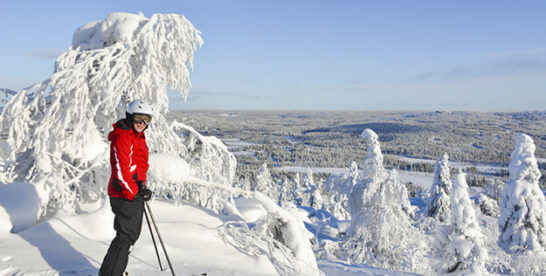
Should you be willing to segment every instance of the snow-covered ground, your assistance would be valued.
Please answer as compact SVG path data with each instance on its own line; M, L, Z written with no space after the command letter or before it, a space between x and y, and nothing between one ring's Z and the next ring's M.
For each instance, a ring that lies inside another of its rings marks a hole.
M96 274L111 240L115 235L113 228L113 216L107 202L98 210L90 214L74 216L62 213L46 221L14 234L3 229L0 236L0 275L79 275ZM217 227L224 224L220 217L204 209L185 204L178 206L165 202L155 201L150 203L176 274L189 275L205 273L212 275L276 275L275 269L267 258L261 257L255 258L242 253L222 240L217 233ZM131 254L127 270L132 275L171 275L168 271L160 273L157 259L149 231L144 222L140 238ZM6 213L2 209L2 225L9 225ZM163 268L168 268L166 260L162 259Z
M4 207L0 207L0 275L96 275L111 240L115 235L113 228L113 215L106 200L96 210L87 214L71 215L62 212L48 220L30 227L17 233L9 233L12 223L11 215ZM204 273L211 275L277 275L275 268L266 256L253 257L243 253L222 240L217 230L225 221L225 217L186 203L176 206L172 203L152 200L150 204L171 261L177 275L200 275ZM160 271L152 240L146 222L144 222L140 238L135 245L130 257L127 271L132 275L171 275L166 260L160 250L164 271ZM326 275L408 275L387 270L366 266L349 265L339 262L322 262L318 265ZM237 206L245 220L251 222L259 219L267 213L255 199L236 199ZM25 204L19 204L18 216L28 216L33 210L23 208ZM3 197L2 202L20 201L24 203L31 203L22 198L9 200Z

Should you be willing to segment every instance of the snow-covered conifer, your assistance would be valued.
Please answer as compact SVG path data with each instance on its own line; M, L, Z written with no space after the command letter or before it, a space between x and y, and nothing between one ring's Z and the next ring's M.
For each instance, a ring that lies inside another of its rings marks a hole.
M298 173L296 173L296 175L294 179L294 184L292 192L292 196L294 203L297 206L301 206L303 202L303 197L301 191L300 178L300 174Z
M484 246L482 232L468 193L468 186L463 172L459 170L459 172L454 183L451 198L451 233L448 238L449 243L444 254L444 259L439 272L453 272L457 271L477 275L481 275L485 270L485 262L487 258L487 252Z
M500 208L496 200L493 199L489 197L483 193L479 193L475 199L476 204L479 206L480 210L484 215L496 217L500 216Z
M0 118L1 128L8 131L2 157L5 164L0 175L2 181L7 182L25 181L34 184L41 200L41 216L60 207L70 211L77 210L80 202L94 201L103 196L108 178L108 143L106 137L112 123L125 116L125 108L132 99L141 99L152 102L155 108L153 123L147 131L147 139L150 152L168 153L184 158L192 168L191 172L193 176L220 183L231 183L235 175L236 159L218 139L200 135L191 128L176 122L169 124L165 118L168 108L167 87L178 90L184 98L188 95L190 84L189 73L192 68L193 52L203 43L199 32L183 15L169 14L155 14L148 18L140 14L112 13L105 20L86 23L74 33L72 46L57 59L54 72L48 80L21 91L7 103ZM155 180L151 177L151 184L164 185Z
M450 202L450 198L452 186L448 164L448 154L444 153L441 159L437 161L434 170L433 182L431 188L430 197L427 203L427 214L428 216L437 218L440 222L449 222L451 213Z
M405 200L409 206L409 200L403 188L394 171L389 174L383 167L381 150L376 134L367 128L362 135L368 142L369 153L362 163L366 172L364 181L359 181L352 189L349 199L349 209L352 219L347 238L342 241L343 255L355 263L364 263L398 270L415 271L419 269L415 265L415 261L423 255L422 233L412 225L408 212L403 207Z
M303 179L301 187L302 203L301 205L306 206L310 206L311 204L312 191L313 191L315 185L313 177L313 173L310 167L308 167L303 177Z
M483 191L488 197L493 199L494 200L500 205L504 188L504 182L498 179L487 179L486 182L485 186L483 187Z
M338 175L332 175L327 179L326 184L327 194L329 195L327 204L327 208L338 220L346 220L350 219L350 214L348 210L348 198L353 188L360 179L359 171L358 170L358 166L356 162L352 162L350 168L345 171L347 172L340 176Z
M302 188L307 189L311 189L311 187L315 185L313 177L313 173L311 168L309 166L306 170L306 171L303 178Z
M312 188L310 202L310 207L311 207L317 210L321 209L323 204L322 195L320 185L314 185Z
M383 166L383 160L384 158L382 154L378 136L372 129L366 129L361 133L361 137L367 145L367 155L361 162L361 169L363 170L363 174L362 178L367 180L374 178L385 178L387 173Z
M535 147L533 140L527 135L517 133L515 147L511 155L511 162L509 166L509 179L504 188L501 205L501 215L499 219L499 228L500 234L498 242L499 246L509 253L523 253L526 251L546 251L546 204L543 192L539 189L538 181L541 175L537 165L537 161L534 155Z
M264 163L260 168L256 176L256 179L253 191L258 191L269 196L273 198L276 198L277 192L273 185L271 177L270 171L268 168L266 163Z
M393 189L398 192L399 198L399 202L402 209L410 218L415 218L415 214L418 208L412 205L409 199L409 194L407 188L400 180L398 176L398 172L394 169L388 174L388 181L394 186Z
M290 201L291 196L290 198L289 185L288 180L286 176L282 176L278 185L278 204L279 206L283 206L286 202Z

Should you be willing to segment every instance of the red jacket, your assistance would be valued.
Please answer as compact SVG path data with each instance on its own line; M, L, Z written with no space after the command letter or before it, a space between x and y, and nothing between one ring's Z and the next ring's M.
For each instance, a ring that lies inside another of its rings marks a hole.
M128 126L125 120L121 120L113 125L114 130L109 133L108 140L111 141L110 159L111 167L111 176L108 187L108 195L112 197L121 198L132 200L139 191L139 187L138 180L145 184L147 171L149 167L148 160L148 148L146 142L144 132L136 133L132 128Z

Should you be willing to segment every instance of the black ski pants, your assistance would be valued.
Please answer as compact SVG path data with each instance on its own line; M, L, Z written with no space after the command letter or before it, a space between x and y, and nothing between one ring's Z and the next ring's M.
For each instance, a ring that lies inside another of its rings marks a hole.
M123 275L127 265L130 247L136 242L140 235L143 217L144 207L144 201L139 197L135 197L132 202L126 199L110 197L110 203L112 211L115 215L114 224L114 228L116 232L116 236L112 241L103 262L99 272L99 276L114 276Z

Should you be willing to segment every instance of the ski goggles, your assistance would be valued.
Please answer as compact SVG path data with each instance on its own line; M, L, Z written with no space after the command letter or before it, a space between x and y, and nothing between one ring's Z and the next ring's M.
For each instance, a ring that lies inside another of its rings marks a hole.
M147 125L151 123L152 119L152 117L148 115L142 114L135 114L133 117L133 121L138 124L143 123L145 123Z

